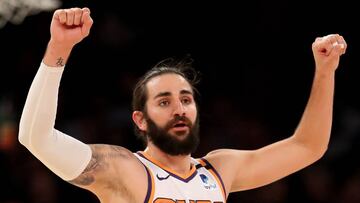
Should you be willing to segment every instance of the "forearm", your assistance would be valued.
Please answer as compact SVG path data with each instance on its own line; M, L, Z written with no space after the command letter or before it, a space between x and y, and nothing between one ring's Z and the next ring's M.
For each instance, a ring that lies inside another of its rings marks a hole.
M44 63L41 63L40 67L32 83L26 99L25 106L24 106L20 122L19 137L21 143L28 147L32 147L32 144L38 144L36 143L32 143L30 139L33 136L49 135L53 129L55 122L56 113L57 107L58 91L61 77L64 69L64 67L52 68L47 67Z
M58 43L54 43L53 40L50 40L47 47L43 60L43 61L47 66L52 67L61 67L65 65L68 59L70 54L73 47L68 45Z
M331 132L333 111L334 84L335 82L335 71L329 71L325 73L323 72L316 72L315 74L313 83L309 99L302 117L298 127L296 130L294 135L297 140L313 151L317 153L323 153L326 151L329 141Z
M65 180L70 180L77 177L84 169L89 162L91 157L91 150L89 146L69 136L54 129L57 106L58 91L64 67L49 67L42 63L33 81L28 94L20 121L19 132L19 141L35 156L52 171Z

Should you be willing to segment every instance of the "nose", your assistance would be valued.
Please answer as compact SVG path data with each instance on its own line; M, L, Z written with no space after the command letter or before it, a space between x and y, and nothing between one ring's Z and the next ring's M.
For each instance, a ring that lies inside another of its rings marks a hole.
M179 101L175 103L174 110L174 115L184 116L186 111L186 109L182 102L180 101Z

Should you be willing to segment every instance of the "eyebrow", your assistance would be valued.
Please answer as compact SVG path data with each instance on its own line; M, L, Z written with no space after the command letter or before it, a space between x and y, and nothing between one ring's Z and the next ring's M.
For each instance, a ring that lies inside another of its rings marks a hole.
M161 97L170 96L171 94L172 93L167 91L165 92L161 92L157 94L154 98L155 99ZM186 90L181 90L180 93L182 95L193 95L192 91Z

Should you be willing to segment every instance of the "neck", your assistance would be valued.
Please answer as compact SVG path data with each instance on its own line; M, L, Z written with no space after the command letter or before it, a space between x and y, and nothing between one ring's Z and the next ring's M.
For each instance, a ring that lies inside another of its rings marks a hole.
M163 165L167 167L180 174L187 174L191 169L191 158L190 154L188 155L178 155L176 156L170 155L162 151L157 147L150 142L149 142L147 147L144 151L147 155L151 156L151 157L159 162Z

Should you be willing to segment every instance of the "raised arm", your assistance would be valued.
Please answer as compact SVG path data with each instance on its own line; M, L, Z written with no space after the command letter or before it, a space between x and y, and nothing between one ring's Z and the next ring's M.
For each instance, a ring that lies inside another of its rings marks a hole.
M75 178L85 169L91 158L91 150L89 146L55 129L54 128L57 106L58 91L65 64L73 47L90 33L89 31L92 25L92 20L90 17L90 12L88 8L81 9L77 8L75 9L59 10L55 11L53 17L50 28L51 36L44 58L30 88L21 117L19 129L19 141L35 156L50 169L64 180L71 180Z
M55 129L54 128L57 106L58 91L63 70L68 57L73 47L84 38L88 35L93 22L91 18L89 9L85 8L83 9L75 8L73 9L63 9L55 11L51 24L51 37L43 60L30 88L23 111L20 122L19 131L19 141L35 156L52 171L60 177L68 182L80 187L91 191L103 202L117 201L118 202L140 202L145 198L147 190L147 174L145 168L132 152L122 147L102 144L87 145Z
M209 153L206 157L215 167L223 177L228 192L236 191L254 188L265 185L284 177L309 165L322 157L327 149L331 131L333 108L333 103L335 72L339 64L340 56L345 53L347 46L343 37L337 34L334 34L316 39L312 45L312 49L315 61L316 68L310 96L304 112L297 128L292 136L288 138L259 149L251 151L229 150L219 150Z

